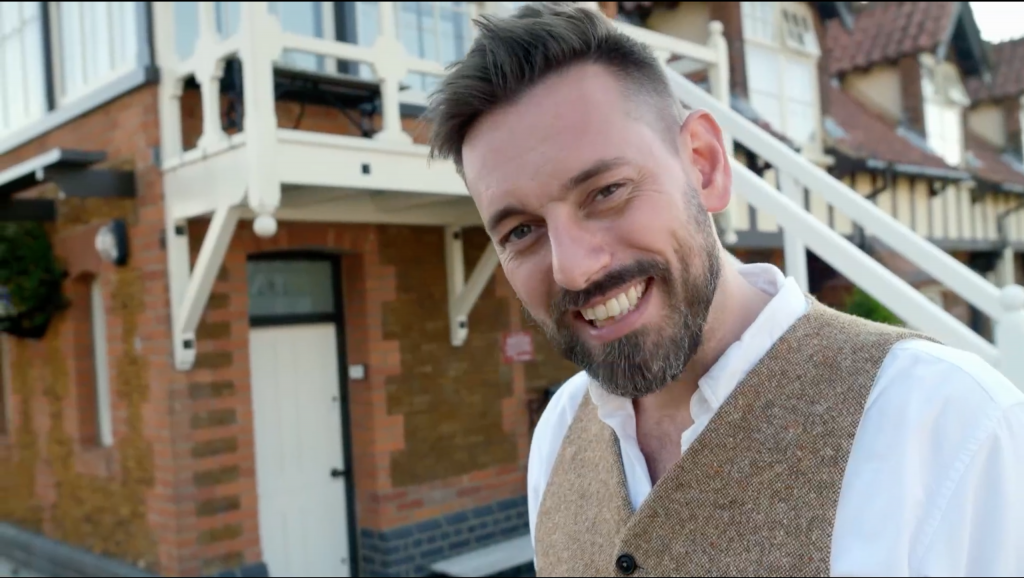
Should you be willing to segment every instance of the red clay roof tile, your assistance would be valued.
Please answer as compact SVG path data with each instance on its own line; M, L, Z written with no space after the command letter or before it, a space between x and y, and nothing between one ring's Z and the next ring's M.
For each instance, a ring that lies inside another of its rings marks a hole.
M1003 158L1003 154L994 146L985 141L980 137L968 130L966 143L967 149L975 158L979 162L975 163L969 161L965 164L970 172L980 178L993 183L1009 183L1024 186L1024 173L1014 168Z
M955 170L938 156L917 146L899 133L896 124L873 112L837 87L830 85L828 99L829 108L828 114L842 130L845 134L831 139L831 144L839 151L853 158L866 159L874 159L893 163L920 166L939 169Z
M831 56L829 64L831 74L840 74L886 62L893 62L904 56L936 49L949 30L956 2L870 2L867 8L857 14L853 30L846 30L837 20L829 21L826 38Z
M965 85L973 102L1017 97L1024 93L1024 37L989 46L989 51L992 63L992 81L987 87L981 79L976 77L968 79Z

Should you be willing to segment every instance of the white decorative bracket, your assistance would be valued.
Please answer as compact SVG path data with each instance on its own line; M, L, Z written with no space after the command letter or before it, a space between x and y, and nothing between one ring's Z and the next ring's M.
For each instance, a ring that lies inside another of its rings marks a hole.
M468 335L468 316L493 274L499 263L498 257L493 244L488 244L467 281L465 274L462 232L460 227L445 227L445 255L447 275L449 321L451 342L454 347L462 347Z
M190 266L190 252L187 225L184 221L169 221L166 236L166 249L168 262L174 365L179 372L193 369L196 357L196 332L239 219L241 208L236 206L225 206L215 211L199 252L194 269Z

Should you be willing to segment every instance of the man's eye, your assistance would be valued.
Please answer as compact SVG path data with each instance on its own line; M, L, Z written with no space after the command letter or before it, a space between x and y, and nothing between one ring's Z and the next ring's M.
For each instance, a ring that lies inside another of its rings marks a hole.
M622 186L620 183L617 183L606 186L598 191L596 196L599 198L606 198L612 195L618 191Z
M517 241L522 239L529 235L532 231L532 226L523 224L517 226L510 231L508 235L508 240Z

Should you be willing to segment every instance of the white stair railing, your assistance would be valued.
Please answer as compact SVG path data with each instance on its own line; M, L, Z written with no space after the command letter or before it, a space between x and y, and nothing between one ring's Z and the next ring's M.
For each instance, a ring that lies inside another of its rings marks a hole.
M673 70L664 67L676 96L689 106L706 110L714 115L724 132L775 167L779 174L820 195L828 203L899 253L906 259L992 319L995 327L994 344L987 341L849 241L821 222L801 206L733 159L731 163L736 190L758 210L775 216L787 236L799 238L790 242L796 247L806 246L834 268L891 310L910 326L927 333L953 346L976 353L997 367L1019 388L1024 389L1024 287L1013 284L1000 289L967 266L924 239L841 182Z

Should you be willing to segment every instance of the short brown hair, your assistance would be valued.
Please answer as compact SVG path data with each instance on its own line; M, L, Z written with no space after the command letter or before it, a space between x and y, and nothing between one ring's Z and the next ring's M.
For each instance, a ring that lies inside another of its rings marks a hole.
M480 117L517 99L544 79L573 65L591 63L607 66L617 75L629 97L640 102L649 119L665 129L670 119L681 122L681 109L668 83L660 64L647 46L618 31L610 21L601 14L568 2L538 2L522 6L513 16L503 17L484 15L476 19L479 32L465 58L452 66L437 90L431 96L426 118L431 124L430 142L432 158L453 159L459 172L463 174L462 147L467 134Z

